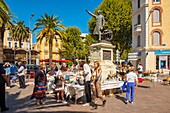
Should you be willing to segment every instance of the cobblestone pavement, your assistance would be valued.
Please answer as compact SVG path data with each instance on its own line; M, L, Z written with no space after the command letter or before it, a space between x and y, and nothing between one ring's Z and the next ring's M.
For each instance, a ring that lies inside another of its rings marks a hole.
M134 104L127 104L127 106L124 102L125 98L125 93L121 94L115 94L115 96L110 97L106 97L107 102L105 107L100 106L102 102L98 101L99 106L97 110L93 110L93 111L90 110L90 106L83 107L81 103L76 104L67 104L57 103L54 97L54 95L48 95L48 97L46 101L46 105L36 106L35 104L35 100L31 100L29 99L31 94L32 94L33 85L29 85L26 89L20 89L16 86L12 88L7 90L7 105L10 109L11 110L5 113L170 113L170 98L169 100L170 94L170 86L168 85L164 85L161 83L155 83L147 81L146 81L142 83L139 83L139 87L136 89L135 94L135 100Z

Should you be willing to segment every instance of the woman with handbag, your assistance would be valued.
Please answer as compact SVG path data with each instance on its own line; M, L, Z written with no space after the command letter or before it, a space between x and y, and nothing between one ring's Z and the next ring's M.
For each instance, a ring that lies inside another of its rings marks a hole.
M96 105L97 101L97 98L100 98L101 99L103 103L102 106L104 107L106 103L106 101L102 95L101 84L101 75L102 71L100 65L101 64L97 61L95 61L94 64L94 71L92 75L92 85L93 99L92 100L94 104L92 108L92 110L97 109L97 103Z
M46 86L47 78L44 71L45 65L41 64L40 66L40 70L37 71L35 75L35 79L34 82L35 84L33 93L31 99L34 97L36 98L36 103L37 105L44 104L45 104L43 101L43 100L46 96Z
M56 72L55 78L56 90L55 88L56 92L57 102L67 103L64 98L64 81L65 81L63 76L63 72L66 70L63 68L59 69L61 70L55 69L59 71ZM61 100L60 98L61 96Z

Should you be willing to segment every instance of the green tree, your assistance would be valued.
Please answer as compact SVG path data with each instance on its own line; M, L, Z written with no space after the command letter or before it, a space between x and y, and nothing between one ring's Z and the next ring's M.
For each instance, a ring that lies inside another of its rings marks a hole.
M16 24L11 27L10 31L12 35L12 38L15 40L19 41L19 48L21 48L21 43L29 37L29 28L24 25L24 21L18 21L20 22L16 22Z
M88 36L87 34L83 43L83 52L86 60L87 60L86 57L87 59L90 53L89 46L95 41L93 37L89 34Z
M3 52L3 41L5 29L6 26L5 26L8 22L10 19L10 15L9 17L10 11L10 10L8 6L4 1L5 0L0 0L0 62L4 61L3 60L3 56L2 58Z
M95 9L95 14L97 14L97 10L101 10L102 12L102 14L105 18L105 27L113 31L113 37L112 41L111 41L113 45L116 45L116 49L119 49L121 57L121 59L126 59L128 55L128 53L131 49L132 35L132 13L131 0L103 0L103 1L99 7ZM92 33L94 29L95 25L95 18L92 18L89 22L89 31Z
M60 19L58 17L53 15L51 16L49 16L49 15L45 13L45 15L43 16L40 17L42 18L37 19L35 25L34 25L35 27L33 31L38 30L36 33L37 37L37 41L40 41L40 44L45 37L46 41L49 45L49 64L51 67L52 61L52 49L53 39L57 40L57 36L56 38L57 34L61 39L64 35L64 32L61 31L65 29L65 27L62 23L61 25L62 20L58 20Z
M81 36L80 38L81 33L79 29L76 27L68 27L66 30L66 36L60 39L62 39L62 49L60 49L60 53L62 57L74 60L77 58L78 58L78 59L83 57L84 53L83 52L83 44Z

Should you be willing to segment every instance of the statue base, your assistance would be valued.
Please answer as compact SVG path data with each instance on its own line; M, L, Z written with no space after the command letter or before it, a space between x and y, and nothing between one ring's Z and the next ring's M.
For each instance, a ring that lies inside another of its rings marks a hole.
M108 42L104 41L100 41L100 42L92 44L93 45L89 46L90 50L90 65L93 69L93 66L95 61L99 61L102 69L102 81L106 80L107 76L110 74L116 74L116 66L117 65L113 64L113 49L116 47L114 46L109 42L107 41Z

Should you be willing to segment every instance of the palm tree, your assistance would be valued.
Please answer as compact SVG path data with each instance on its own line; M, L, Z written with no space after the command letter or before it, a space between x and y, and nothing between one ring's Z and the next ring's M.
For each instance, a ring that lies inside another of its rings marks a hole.
M6 22L7 24L10 19L9 12L10 12L9 8L5 2L3 1L5 0L0 0L0 62L4 61L3 60L3 56L2 58L3 52L3 41L5 29Z
M42 18L37 19L35 25L34 25L35 27L33 31L34 31L38 29L40 30L36 32L37 37L37 41L41 43L44 38L45 38L46 41L49 45L49 63L50 67L52 63L52 49L53 39L57 40L56 34L57 35L60 37L63 37L64 35L65 34L61 31L65 29L65 27L62 23L61 25L62 20L58 20L60 19L58 17L53 15L51 16L49 16L49 15L45 13L45 15L43 16L40 17Z
M12 38L15 40L19 41L19 48L21 48L21 45L22 41L23 41L29 37L29 28L24 25L24 21L23 21L16 22L16 25L13 25L10 31L12 35Z

